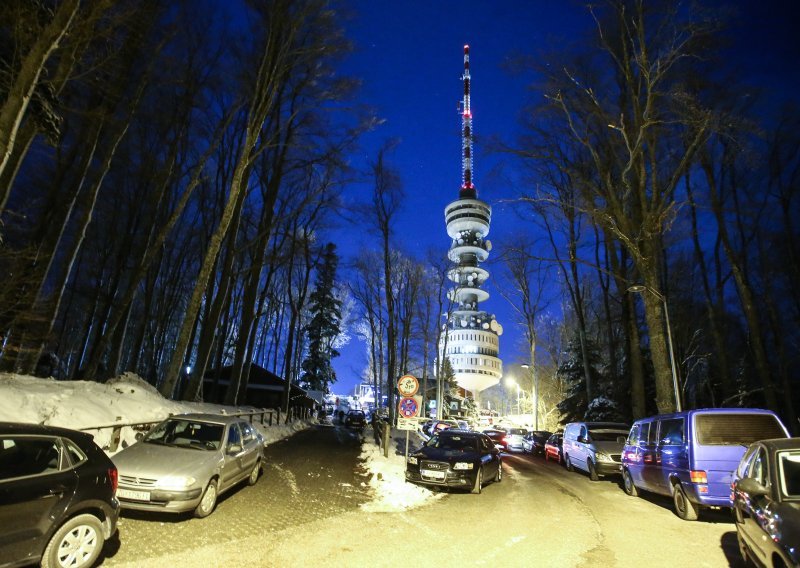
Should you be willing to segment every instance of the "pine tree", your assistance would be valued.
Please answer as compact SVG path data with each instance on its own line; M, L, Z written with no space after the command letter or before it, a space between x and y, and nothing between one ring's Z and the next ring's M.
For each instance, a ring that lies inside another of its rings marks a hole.
M335 296L335 279L338 260L334 243L327 243L322 256L322 263L317 273L314 291L310 295L310 307L311 319L305 330L308 340L308 353L302 364L303 375L301 379L307 388L327 392L330 384L337 380L331 361L340 354L333 346L333 342L340 332L341 310L341 300Z

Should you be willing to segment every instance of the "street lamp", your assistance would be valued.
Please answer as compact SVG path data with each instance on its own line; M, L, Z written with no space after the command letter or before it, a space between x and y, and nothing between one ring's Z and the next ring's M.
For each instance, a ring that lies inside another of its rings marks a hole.
M538 376L535 371L530 365L526 364L522 364L521 368L529 370L532 372L532 399L533 403L534 423L534 430L538 430L538 397L539 399L538 390Z
M670 363L672 376L675 401L677 412L682 410L681 400L679 394L679 389L675 362L673 345L668 308L666 297L659 292L644 285L633 285L628 288L628 292L640 293L647 291L651 293L661 301L664 309L670 359Z

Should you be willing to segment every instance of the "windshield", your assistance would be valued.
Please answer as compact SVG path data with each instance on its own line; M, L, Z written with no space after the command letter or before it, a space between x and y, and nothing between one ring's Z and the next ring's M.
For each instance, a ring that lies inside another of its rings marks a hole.
M782 496L792 500L800 499L800 450L781 451L777 455L779 484Z
M218 450L222 445L222 438L224 430L224 426L220 424L215 424L183 419L170 419L158 425L145 436L144 442L150 443L192 448L203 450Z
M458 436L435 436L427 442L426 446L451 451L474 451L478 449L478 439L472 436L468 437Z
M593 441L619 441L618 439L621 435L623 443L625 438L627 438L628 432L621 430L590 430L590 436Z

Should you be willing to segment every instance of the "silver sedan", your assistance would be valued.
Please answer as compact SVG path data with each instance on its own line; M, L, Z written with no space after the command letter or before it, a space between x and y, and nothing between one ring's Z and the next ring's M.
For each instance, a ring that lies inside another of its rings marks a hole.
M117 496L123 509L129 509L176 513L192 511L197 518L206 517L214 511L218 496L246 479L250 486L257 482L262 466L264 442L263 437L252 425L238 417L207 414L185 414L171 417L155 427L138 442L111 457L120 472Z

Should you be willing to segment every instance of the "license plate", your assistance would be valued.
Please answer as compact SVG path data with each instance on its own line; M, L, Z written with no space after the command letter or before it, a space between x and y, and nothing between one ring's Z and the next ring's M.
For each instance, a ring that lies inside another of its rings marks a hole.
M445 472L441 471L422 470L421 473L422 476L428 477L436 479L444 479L445 477Z
M133 500L144 501L150 501L150 492L142 491L135 491L118 488L117 493L117 497L124 498Z

